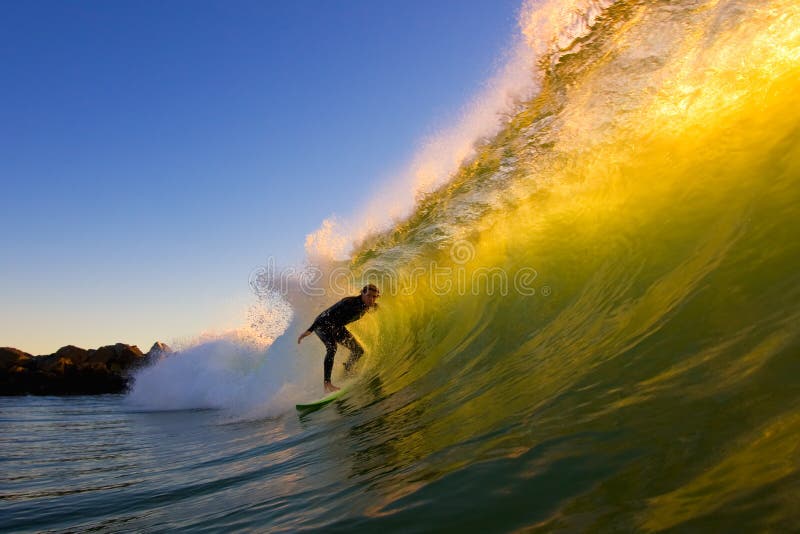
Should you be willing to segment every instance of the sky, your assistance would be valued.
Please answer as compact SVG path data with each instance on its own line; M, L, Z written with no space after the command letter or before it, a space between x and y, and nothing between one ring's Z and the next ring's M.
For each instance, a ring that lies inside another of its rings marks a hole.
M0 346L12 346L33 354L48 354L69 343L89 349L118 342L136 344L145 352L154 341L187 342L205 332L236 328L253 298L247 283L251 272L272 258L279 265L299 264L304 259L304 241L326 218L352 216L411 160L427 138L451 124L499 68L516 35L519 0L209 1L52 1L18 2L0 0L0 181L3 200L0 215Z

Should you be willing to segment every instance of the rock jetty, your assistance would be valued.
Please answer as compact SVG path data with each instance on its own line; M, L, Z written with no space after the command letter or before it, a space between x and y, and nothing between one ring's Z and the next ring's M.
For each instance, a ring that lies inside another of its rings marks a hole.
M51 355L33 356L16 348L0 347L0 395L82 395L122 393L128 388L133 371L151 363L173 351L165 344L157 341L146 354L136 346L119 343L88 350L70 345L61 348Z

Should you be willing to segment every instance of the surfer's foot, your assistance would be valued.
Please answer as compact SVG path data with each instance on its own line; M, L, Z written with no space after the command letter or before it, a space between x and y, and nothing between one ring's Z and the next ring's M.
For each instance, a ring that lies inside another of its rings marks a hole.
M339 390L340 388L334 385L330 382L326 381L325 383L324 381L324 388L326 392L334 392Z

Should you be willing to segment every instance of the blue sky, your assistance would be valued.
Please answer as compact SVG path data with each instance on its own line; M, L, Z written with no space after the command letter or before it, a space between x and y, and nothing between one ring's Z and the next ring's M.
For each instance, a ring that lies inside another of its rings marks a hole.
M517 33L518 0L443 1L190 1L0 2L0 174L4 200L1 212L0 346L14 346L35 354L49 353L66 344L92 347L120 341L147 349L153 341L187 340L203 331L236 327L251 297L247 286L249 273L272 256L282 265L302 261L304 240L327 216L350 214L410 158L426 136L447 125L493 73Z

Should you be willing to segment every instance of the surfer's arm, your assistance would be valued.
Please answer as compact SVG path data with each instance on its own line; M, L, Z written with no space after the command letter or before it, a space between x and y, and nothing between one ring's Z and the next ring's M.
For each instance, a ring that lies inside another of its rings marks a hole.
M326 316L328 310L319 315L314 321L310 327L299 336L297 340L298 344L307 336L314 332L315 328L319 325L320 321Z
M313 333L315 329L319 324L321 319L325 314L325 312L316 318L310 327L299 336L298 341L298 345L302 339Z
M310 329L304 332L298 337L297 342L299 345L302 340L303 339L312 333L312 330Z
M320 325L321 319L325 317L325 312L322 313L324 314L321 314L316 318L312 324L305 332L306 335L314 332L316 328Z
M327 327L337 324L337 315L341 315L341 311L345 308L349 299L345 298L335 304L318 315L310 327L298 337L298 344L306 337L315 331L315 329L324 324ZM342 324L338 326L344 326Z
M331 314L335 315L338 309L341 308L341 301L328 308L317 316L310 327L306 331L303 336L307 335L313 332L324 323L327 324L336 321L331 321Z

